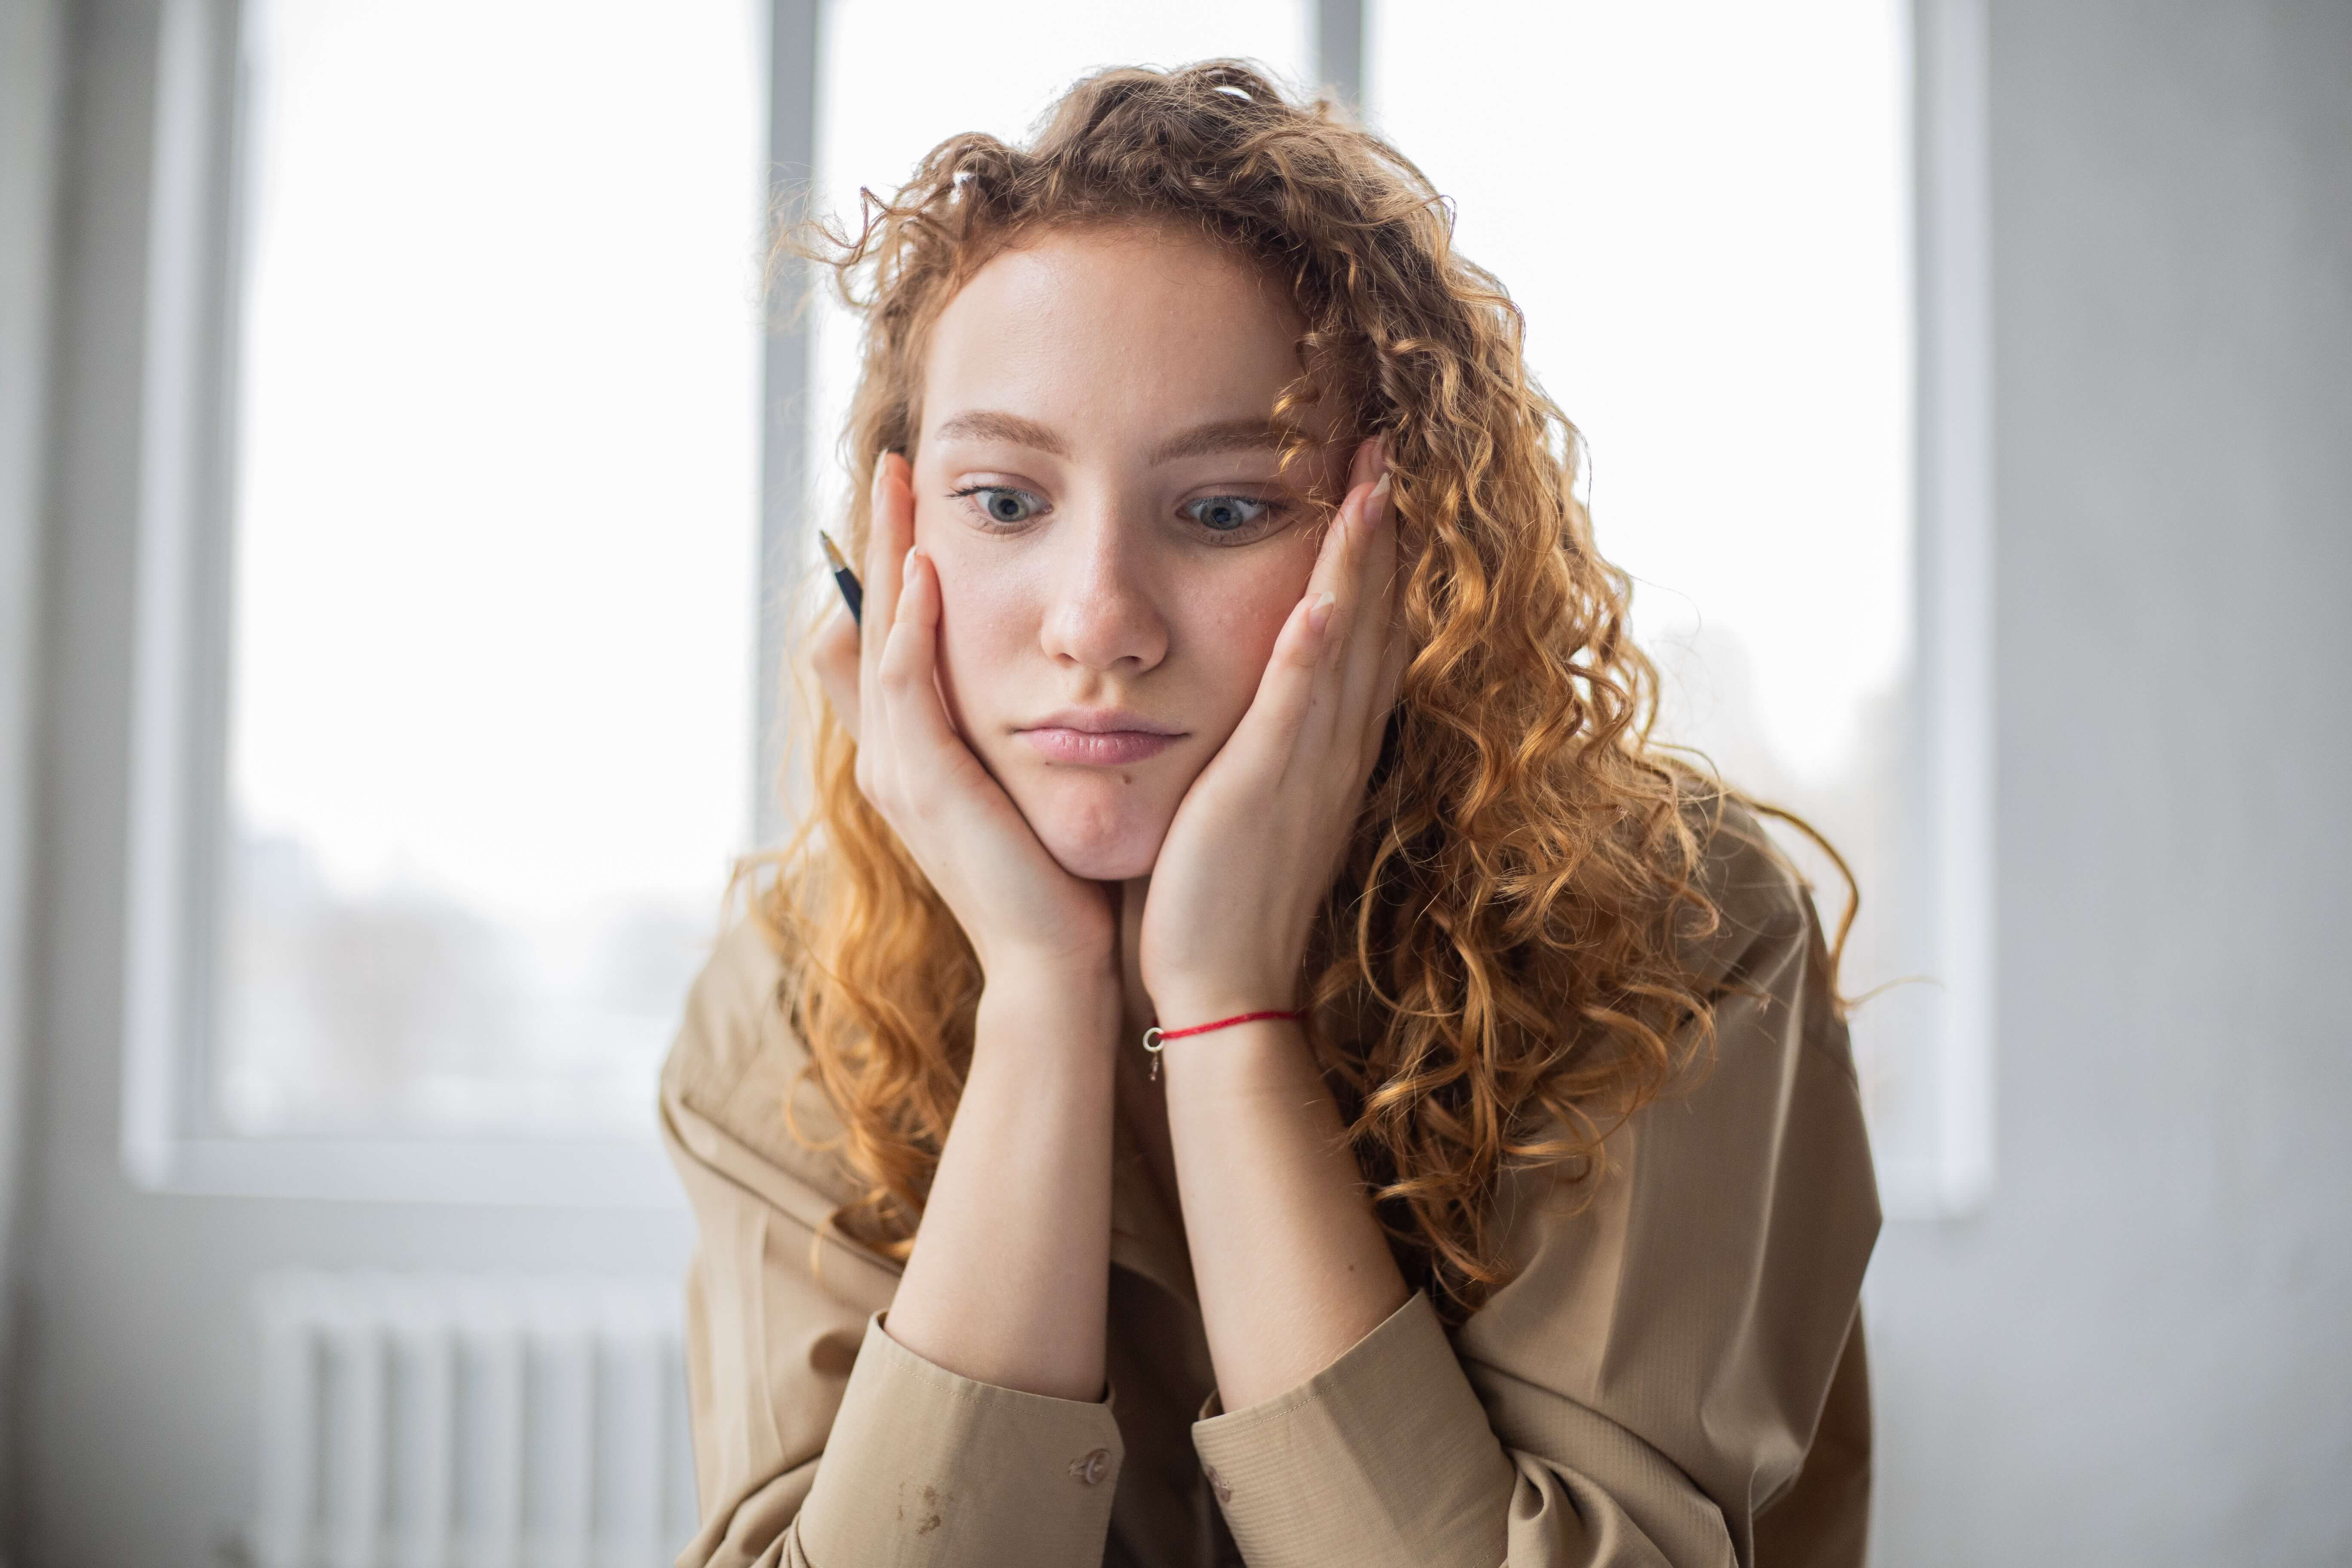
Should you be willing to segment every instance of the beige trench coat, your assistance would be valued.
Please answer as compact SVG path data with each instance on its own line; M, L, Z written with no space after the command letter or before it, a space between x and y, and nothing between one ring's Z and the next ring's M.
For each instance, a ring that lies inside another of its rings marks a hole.
M853 1189L834 1161L794 1142L780 1111L803 1056L776 1003L781 964L749 925L726 937L695 987L662 1084L664 1131L700 1224L688 1293L690 1400L703 1526L680 1564L859 1568L880 1564L1301 1568L1854 1564L1863 1559L1871 1423L1857 1300L1880 1217L1846 1032L1831 1010L1822 935L1810 897L1777 858L1748 847L1716 863L1725 924L1706 964L1721 994L1713 1067L1612 1134L1609 1172L1589 1204L1542 1170L1517 1172L1500 1196L1519 1274L1453 1332L1419 1294L1314 1379L1268 1403L1221 1411L1178 1216L1159 1199L1128 1127L1118 1128L1107 1401L1072 1402L978 1384L899 1347L883 1327L899 1268L820 1228ZM833 1125L814 1088L801 1089L803 1127Z

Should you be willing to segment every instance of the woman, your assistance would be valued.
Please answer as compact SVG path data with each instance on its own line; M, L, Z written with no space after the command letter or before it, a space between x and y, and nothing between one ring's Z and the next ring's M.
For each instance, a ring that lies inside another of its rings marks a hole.
M705 1525L688 1563L1578 1564L1858 1562L1869 1444L1856 1297L1878 1215L1831 957L1808 896L1738 803L1645 742L1653 676L1624 634L1624 580L1598 559L1572 487L1574 432L1526 375L1516 314L1496 283L1450 252L1444 209L1417 171L1374 138L1224 64L1081 81L1025 152L975 135L947 142L835 257L868 330L846 447L866 492L847 528L863 564L863 630L839 615L815 637L814 810L699 982L665 1078L665 1122L702 1228L691 1285L691 1387Z

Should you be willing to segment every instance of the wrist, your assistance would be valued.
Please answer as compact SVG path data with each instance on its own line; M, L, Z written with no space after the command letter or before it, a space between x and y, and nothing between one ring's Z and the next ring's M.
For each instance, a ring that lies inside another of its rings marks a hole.
M1100 942L1078 942L1058 946L1029 945L978 951L984 991L1044 992L1062 987L1087 991L1105 985L1116 990L1120 983L1115 931L1106 934Z
M1046 963L1005 965L985 970L978 1013L983 1021L1020 1018L1054 1030L1116 1030L1121 1005L1121 987L1117 971L1107 961L1100 964Z
M1268 980L1240 978L1219 984L1181 984L1152 989L1150 994L1158 1024L1164 1030L1184 1029L1251 1014L1292 1012L1300 1009L1297 984L1280 984Z

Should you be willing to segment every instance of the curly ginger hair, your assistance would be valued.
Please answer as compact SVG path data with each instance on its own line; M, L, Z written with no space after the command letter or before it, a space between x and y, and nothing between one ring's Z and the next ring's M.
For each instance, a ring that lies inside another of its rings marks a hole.
M822 259L865 327L861 374L845 433L853 559L863 552L872 473L884 454L913 450L929 328L958 289L994 255L1060 226L1134 223L1173 226L1226 247L1285 286L1305 326L1290 407L1327 399L1338 428L1386 441L1412 659L1347 855L1318 923L1302 981L1310 1038L1401 1265L1457 1321L1509 1277L1491 1199L1510 1163L1564 1161L1571 1179L1599 1169L1606 1134L1711 1046L1712 1005L1687 955L1718 920L1701 871L1726 792L1651 742L1657 675L1627 632L1629 580L1599 556L1576 487L1580 437L1528 373L1519 314L1496 279L1454 251L1448 206L1409 160L1325 104L1299 105L1247 66L1213 61L1172 72L1110 69L1076 83L1026 148L972 133L941 142L888 200L865 194L858 232L802 229L785 248ZM908 1256L970 1062L982 973L959 923L855 782L856 743L821 703L812 714L813 805L790 845L763 859L753 909L786 967L782 1000L841 1130L834 1145L864 1192L835 1217L843 1233L892 1256Z

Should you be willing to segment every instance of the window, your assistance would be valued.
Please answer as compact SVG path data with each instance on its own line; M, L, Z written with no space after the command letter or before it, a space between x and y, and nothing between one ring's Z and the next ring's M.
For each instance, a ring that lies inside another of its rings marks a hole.
M748 826L753 609L759 163L751 15L739 0L591 6L272 0L254 31L235 502L226 868L213 1089L226 1127L241 1134L317 1129L646 1131L653 1073Z
M742 5L361 5L353 0L274 0L255 35L236 497L226 866L213 1092L229 1131L560 1129L645 1131L652 1076L747 824L755 549L757 126L751 16Z
M249 0L240 7L173 7L166 22L215 26L208 47L167 41L156 185L160 315L150 407L179 410L177 469L151 476L142 620L143 838L135 832L128 1133L132 1167L153 1181L226 1189L412 1194L438 1142L535 1140L634 1146L586 1189L599 1202L645 1173L671 1202L652 1142L654 1075L716 921L731 859L750 844L758 623L760 266L766 190L763 13L745 1L367 5L362 0ZM439 1184L500 1195L478 1166ZM561 1161L534 1180L560 1190Z
M150 1184L228 1192L627 1203L675 1201L648 1135L652 1077L734 853L773 830L775 606L842 494L834 453L853 373L851 323L822 304L802 332L762 331L756 268L767 190L812 175L819 207L853 212L858 185L888 188L942 135L974 127L1019 137L1063 85L1097 65L1244 56L1297 83L1367 80L1370 113L1457 202L1463 250L1496 271L1528 310L1532 363L1591 444L1591 495L1603 547L1638 576L1637 624L1668 672L1668 725L1742 782L1814 817L1853 858L1869 892L1846 972L1850 989L1922 973L1855 1017L1891 1210L1946 1213L1980 1198L1990 1175L1989 778L1980 52L1966 7L1920 0L1919 74L1896 0L1845 0L1798 13L1494 0L1028 6L1018 27L943 0L368 5L356 0L193 0L163 12L146 346L125 976L125 1160Z

